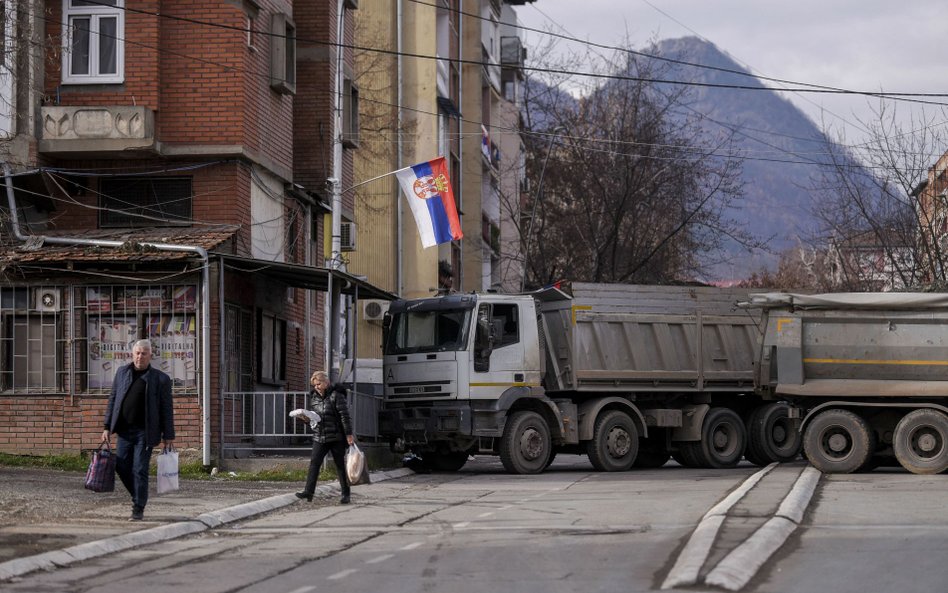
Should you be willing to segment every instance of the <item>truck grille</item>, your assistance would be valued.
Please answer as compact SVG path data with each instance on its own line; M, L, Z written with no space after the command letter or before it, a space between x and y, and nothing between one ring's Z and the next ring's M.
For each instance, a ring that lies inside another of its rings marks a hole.
M391 399L424 398L451 397L450 382L418 382L416 383L392 383L388 385L390 391L387 397Z

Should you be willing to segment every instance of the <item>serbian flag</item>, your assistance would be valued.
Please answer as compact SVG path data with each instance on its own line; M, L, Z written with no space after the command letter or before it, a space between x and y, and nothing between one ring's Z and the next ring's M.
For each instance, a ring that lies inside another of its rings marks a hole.
M430 161L418 164L396 171L395 174L408 201L418 227L423 248L463 238L461 226L444 157L439 157Z

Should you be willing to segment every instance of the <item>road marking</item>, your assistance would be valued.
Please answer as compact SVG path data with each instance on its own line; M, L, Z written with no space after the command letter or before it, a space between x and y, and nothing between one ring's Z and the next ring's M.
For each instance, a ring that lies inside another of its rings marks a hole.
M506 505L504 506L499 508L498 510L502 511L507 510L514 507L512 506L514 505Z
M700 570L707 559L709 553L727 512L754 486L768 473L774 469L778 464L772 463L750 477L721 501L710 509L703 517L689 539L662 585L661 589L669 589L674 587L691 585L696 584Z
M345 569L326 578L329 580L338 580L346 577L356 572L356 569Z
M399 549L405 551L406 551L414 549L423 545L423 542L412 542Z
M495 513L491 511L492 512L485 512L478 515L478 518L485 518L493 515Z
M374 564L379 563L394 557L394 554L385 554L366 561L366 564Z
M456 529L461 529L466 527L471 523L469 522L462 522L454 524L451 526Z
M307 593L316 589L316 587L314 586L305 586L294 590L288 593Z

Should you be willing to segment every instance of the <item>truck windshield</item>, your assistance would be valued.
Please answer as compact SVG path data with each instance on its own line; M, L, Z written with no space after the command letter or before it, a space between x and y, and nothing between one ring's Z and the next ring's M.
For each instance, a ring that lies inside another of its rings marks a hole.
M469 330L471 309L459 310L409 311L393 314L384 353L390 355L424 352L455 351L464 349L467 343Z

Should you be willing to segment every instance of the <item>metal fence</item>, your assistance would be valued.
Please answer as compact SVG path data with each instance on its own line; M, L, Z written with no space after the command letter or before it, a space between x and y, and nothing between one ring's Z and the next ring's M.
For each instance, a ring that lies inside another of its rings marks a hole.
M223 456L240 451L288 451L309 449L312 444L310 427L304 422L288 416L293 409L308 409L308 392L224 392L221 413L221 446ZM365 440L375 440L378 436L377 419L382 397L350 392L348 399L355 437Z

